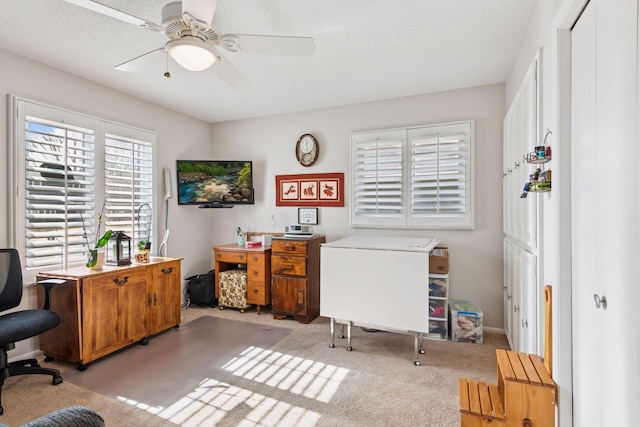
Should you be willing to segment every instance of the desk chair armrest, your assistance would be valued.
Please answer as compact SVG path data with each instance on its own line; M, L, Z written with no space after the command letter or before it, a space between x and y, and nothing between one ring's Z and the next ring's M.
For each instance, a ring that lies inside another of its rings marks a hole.
M45 300L43 309L49 310L50 304L50 297L51 289L55 286L63 284L67 281L63 279L46 279L41 281L37 282L38 285L42 285L45 290Z

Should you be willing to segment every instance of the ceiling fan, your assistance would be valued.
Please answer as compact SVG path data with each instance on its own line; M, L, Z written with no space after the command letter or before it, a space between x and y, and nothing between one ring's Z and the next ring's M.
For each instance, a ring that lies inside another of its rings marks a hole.
M204 71L217 62L222 69L220 74L222 79L234 87L244 87L249 81L228 61L219 52L217 47L230 52L298 56L309 56L316 50L313 38L307 37L231 34L218 35L211 27L218 0L184 0L166 4L161 11L161 25L141 19L121 11L91 0L63 0L67 2L122 21L130 23L155 32L164 33L169 39L164 46L117 65L115 68L122 71L139 71L169 56L186 69L193 71Z

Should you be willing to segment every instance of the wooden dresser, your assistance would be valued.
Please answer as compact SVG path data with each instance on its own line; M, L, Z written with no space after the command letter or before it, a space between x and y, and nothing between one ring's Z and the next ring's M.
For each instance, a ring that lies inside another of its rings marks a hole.
M305 324L310 322L320 315L320 244L325 242L325 236L315 236L311 238L294 239L290 238L274 238L272 242L272 311L275 318L280 319L290 316Z
M40 347L47 357L77 362L79 371L86 369L88 363L138 341L147 344L148 337L180 324L181 275L180 266L181 259L175 258L151 257L149 262L117 267L107 266L100 270L92 270L82 267L63 269L42 273L37 276L38 281L48 278L64 279L67 283L54 287L51 294L51 310L62 315L62 324L39 336ZM39 286L37 294L41 306L44 298L43 288Z

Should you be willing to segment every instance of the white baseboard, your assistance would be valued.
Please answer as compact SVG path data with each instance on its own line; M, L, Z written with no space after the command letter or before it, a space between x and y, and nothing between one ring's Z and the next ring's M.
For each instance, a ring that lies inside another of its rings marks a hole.
M506 335L505 330L502 328L487 327L483 327L484 332L488 333L497 334Z
M43 351L38 349L27 353L23 353L16 356L8 359L9 364L10 363L16 361L28 359L33 359L31 358L37 359L41 357L44 354Z

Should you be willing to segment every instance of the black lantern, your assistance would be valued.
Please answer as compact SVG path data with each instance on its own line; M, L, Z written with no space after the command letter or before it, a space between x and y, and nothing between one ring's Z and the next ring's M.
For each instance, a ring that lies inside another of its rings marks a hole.
M108 240L105 256L105 264L110 265L116 265L118 266L131 264L131 238L121 231L115 231L112 235L109 241Z

